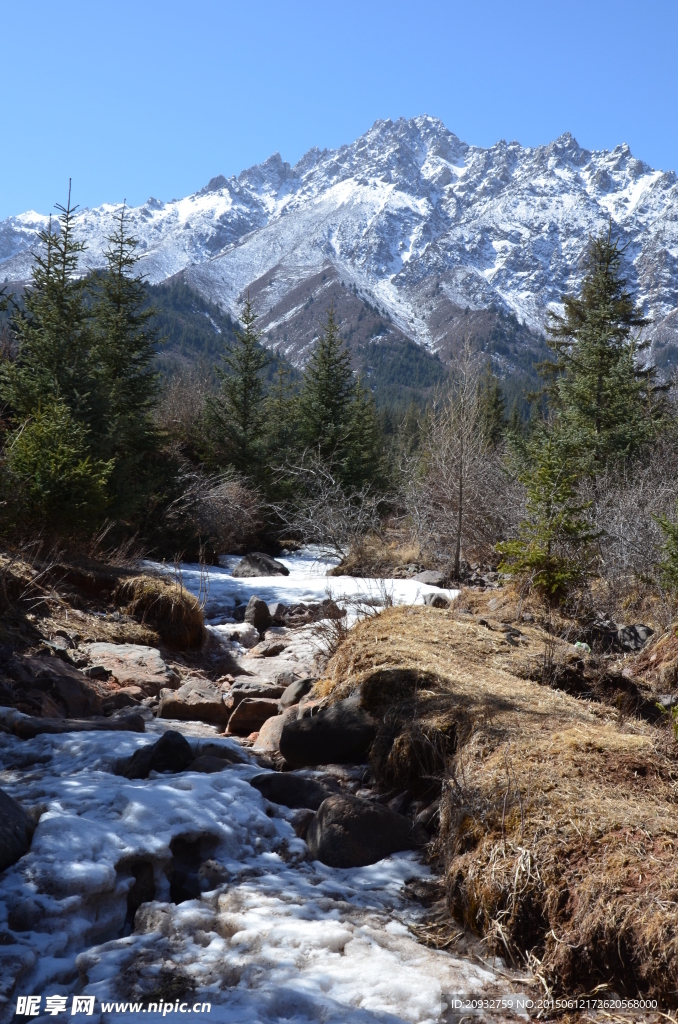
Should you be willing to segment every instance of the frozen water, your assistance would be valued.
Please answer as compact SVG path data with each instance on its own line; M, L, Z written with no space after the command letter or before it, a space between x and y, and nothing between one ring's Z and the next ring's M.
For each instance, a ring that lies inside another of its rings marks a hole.
M492 968L418 945L408 930L419 914L401 895L404 880L429 874L413 853L401 854L364 869L340 870L309 862L307 848L292 827L296 812L268 803L247 780L262 769L253 763L232 766L217 774L184 773L130 781L110 773L116 759L155 739L156 735L92 733L42 735L25 743L10 735L0 735L0 785L41 817L29 853L0 876L0 972L5 1021L10 1019L17 994L90 994L100 1000L149 1001L162 992L162 978L183 979L184 988L212 1006L203 1019L229 1024L300 1023L361 1024L444 1021L451 998L505 992L509 986ZM173 904L168 876L178 836L217 865L218 882L211 879L201 897ZM126 899L141 861L151 867L155 891L144 929L130 934ZM105 1020L129 1019L129 1014L108 1012ZM168 723L153 722L150 730L161 732Z

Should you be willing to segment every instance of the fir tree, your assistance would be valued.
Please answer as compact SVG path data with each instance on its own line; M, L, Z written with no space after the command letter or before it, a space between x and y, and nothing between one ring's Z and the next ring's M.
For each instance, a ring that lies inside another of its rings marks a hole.
M305 372L298 404L299 437L302 444L316 449L323 459L341 461L344 456L351 424L351 406L355 392L355 383L350 364L350 358L339 337L339 331L332 306L327 312L327 322L317 343Z
M209 403L208 419L216 430L218 446L236 469L248 475L257 475L263 456L263 421L265 390L262 373L271 359L259 342L259 337L255 329L256 317L248 292L241 317L242 331L236 332L237 344L223 355L223 360L227 368L217 370L221 382L219 395Z
M553 603L561 601L572 588L585 582L591 574L588 548L596 535L586 519L586 506L578 500L576 492L576 475L567 452L560 448L552 436L543 428L534 433L522 446L523 456L517 474L527 491L526 518L520 525L517 538L497 545L498 552L504 556L499 570L518 577Z
M490 444L495 445L499 442L506 428L505 415L505 403L502 389L499 381L492 371L491 363L488 363L485 373L479 383L479 393L481 428L486 439Z
M564 315L551 314L548 343L555 356L555 361L540 364L540 369L547 382L546 391L556 416L555 427L582 472L592 473L600 470L610 461L630 457L655 435L663 410L661 392L665 389L656 384L654 367L642 365L640 355L647 347L633 332L647 324L628 290L621 269L621 253L617 241L613 241L609 232L590 240L581 295L563 297Z
M136 252L137 240L127 232L125 204L122 205L113 234L108 237L109 246L105 252L106 270L96 278L96 295L94 307L95 342L93 351L96 356L102 402L96 427L101 455L107 459L115 459L116 465L111 486L121 507L129 502L132 491L144 492L142 478L147 478L150 469L148 458L158 442L151 415L158 398L158 375L153 365L159 338L151 322L156 310L146 307L146 292L142 276L134 273L140 258Z
M382 430L377 415L373 396L359 377L355 384L348 423L348 432L342 464L342 479L345 484L359 489L366 482L378 486L383 482L384 467Z
M63 402L73 417L89 429L93 424L100 401L95 363L92 354L91 316L86 299L86 282L77 276L79 257L86 246L74 238L74 217L77 207L71 207L70 182L67 206L56 205L60 213L58 231L53 230L51 219L47 230L39 233L41 248L35 255L31 286L26 293L22 309L14 309L10 327L17 341L17 360L4 365L0 379L0 396L8 403L15 418L22 420L43 407Z

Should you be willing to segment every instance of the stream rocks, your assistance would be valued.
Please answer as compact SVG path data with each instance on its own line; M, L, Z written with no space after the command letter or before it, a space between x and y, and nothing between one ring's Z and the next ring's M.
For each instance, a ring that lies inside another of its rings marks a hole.
M324 800L309 825L306 840L312 857L331 867L342 868L359 867L374 863L397 852L415 849L423 845L427 839L426 834L406 817L391 810L378 803L347 795L333 795Z
M252 552L245 555L232 571L232 576L236 578L243 578L269 576L289 576L289 569L280 562L270 556L260 552Z
M233 705L232 700L226 700L222 691L204 679L199 678L187 679L177 690L163 689L160 693L159 718L198 721L224 727L228 721Z
M326 785L315 780L291 773L266 773L250 778L250 784L259 790L266 799L293 809L307 808L317 811L321 804L333 793Z
M271 624L272 618L267 603L257 596L253 594L248 603L245 613L245 622L250 624L262 635Z
M232 712L228 721L228 734L247 736L254 732L258 732L267 719L278 715L279 706L277 699L262 697L246 697L239 702Z
M376 734L376 722L350 699L322 710L312 717L305 717L287 722L281 731L280 752L290 766L299 768L327 764L359 764L366 760L372 742Z
M148 696L157 696L162 688L176 688L180 682L179 675L167 666L158 649L143 645L96 642L86 645L85 649L90 660L94 666L101 666L109 672L122 688L132 685L139 686Z
M169 729L156 743L145 746L136 751L131 757L123 759L116 764L115 773L129 779L146 779L151 771L176 773L186 770L195 759L195 755L189 743L181 733Z
M29 850L36 824L19 803L2 790L0 790L0 872L13 864Z

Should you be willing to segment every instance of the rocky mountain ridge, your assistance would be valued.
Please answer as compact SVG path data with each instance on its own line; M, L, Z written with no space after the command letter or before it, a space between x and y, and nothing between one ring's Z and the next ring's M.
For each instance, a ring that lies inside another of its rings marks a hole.
M650 329L659 362L672 361L678 336L678 184L675 173L653 170L622 144L610 152L584 150L569 133L535 149L501 141L488 149L466 145L434 117L379 121L361 138L336 150L310 150L293 168L277 154L233 178L215 177L195 195L165 203L153 199L130 211L131 228L140 240L148 280L156 283L178 274L207 298L235 315L247 288L255 299L265 342L299 364L303 363L327 303L341 293L356 306L343 314L350 331L366 305L375 314L370 341L391 335L411 339L435 352L448 353L482 310L493 308L513 315L530 335L543 331L548 309L579 283L587 237L610 223L624 246L629 279L652 322ZM0 222L0 279L9 283L28 280L36 231L47 223L47 217L31 212ZM78 230L88 243L85 264L97 267L118 206L108 204L78 213Z

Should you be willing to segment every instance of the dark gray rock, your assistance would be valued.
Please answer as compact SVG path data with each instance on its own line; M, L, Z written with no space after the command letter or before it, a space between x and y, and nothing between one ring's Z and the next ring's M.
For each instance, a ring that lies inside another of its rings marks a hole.
M244 621L251 624L262 634L271 624L271 617L267 603L254 594L249 601L245 613Z
M631 652L640 650L654 633L654 629L642 624L636 624L619 628L616 635L618 643L623 651Z
M13 864L28 852L36 825L19 803L0 789L0 872Z
M258 789L267 800L295 809L302 808L318 809L326 798L332 795L331 789L314 780L290 773L265 773L254 777L249 780L251 785Z
M428 585L443 588L446 586L446 578L445 573L435 570L425 570L414 575L412 578L417 581Z
M285 709L296 704L305 696L309 693L316 681L316 677L308 677L294 682L286 688L280 700L280 705L281 709Z
M308 829L306 840L312 857L332 867L342 868L359 867L374 863L399 851L414 849L424 844L426 840L425 834L406 817L396 813L376 802L365 801L349 795L333 795L323 801Z
M442 594L433 593L424 595L423 602L426 606L437 608L449 608L451 604L450 600Z
M242 578L268 576L289 576L289 571L284 565L273 558L263 553L257 552L253 552L244 556L232 572L233 577Z
M304 767L326 764L364 763L376 732L376 723L368 714L352 703L341 702L310 717L291 721L283 728L280 741L280 751L287 762L293 767Z
M128 758L117 763L115 773L130 779L138 779L147 778L151 771L176 773L184 771L195 759L195 755L190 745L183 735L173 730L168 730L157 742L141 748Z
M201 755L189 764L187 770L190 771L205 773L213 773L222 771L233 763L222 758L209 755Z

